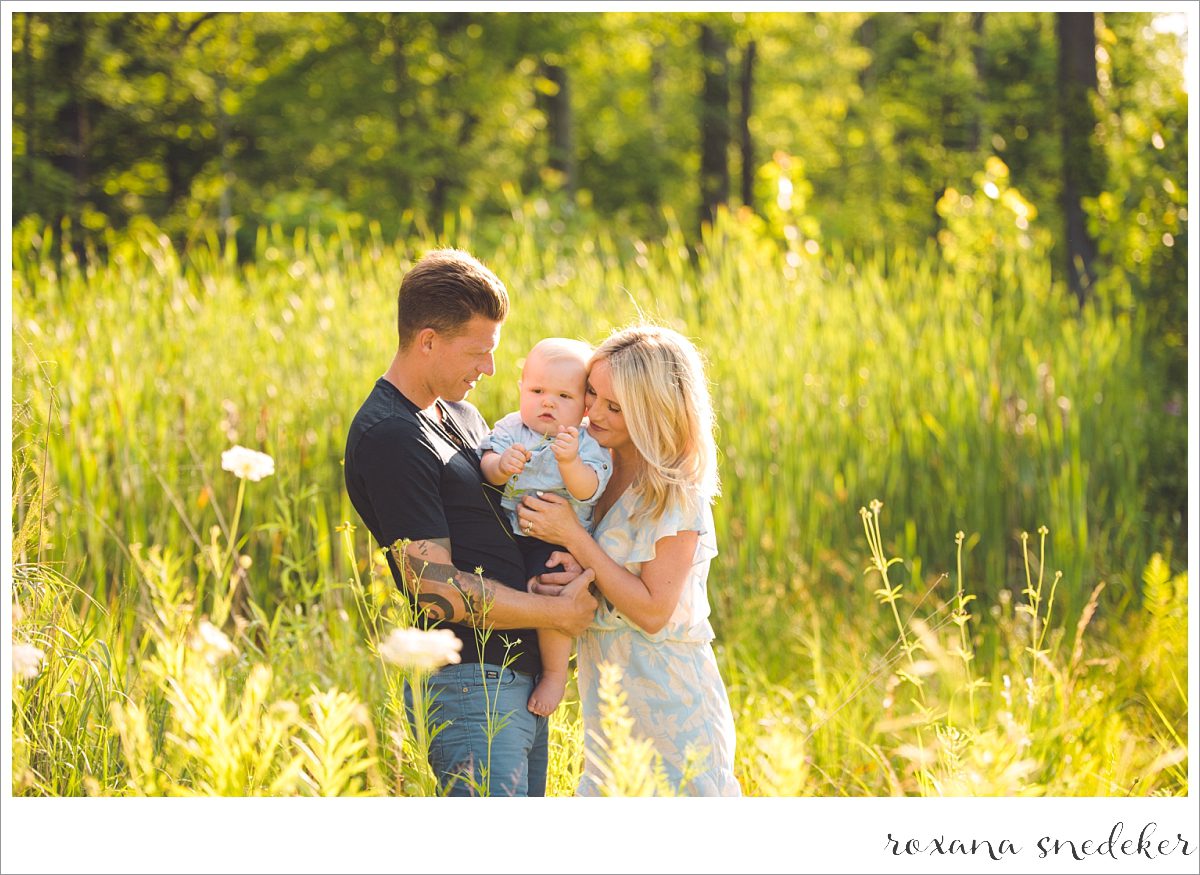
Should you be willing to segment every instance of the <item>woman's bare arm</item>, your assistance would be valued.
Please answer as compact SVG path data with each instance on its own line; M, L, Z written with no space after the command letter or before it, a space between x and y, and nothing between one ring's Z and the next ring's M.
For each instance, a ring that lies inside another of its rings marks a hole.
M566 546L583 567L594 570L598 588L616 609L649 634L655 634L667 624L679 601L695 554L699 532L685 531L658 540L655 545L655 558L642 564L640 576L632 573L616 562L582 529Z

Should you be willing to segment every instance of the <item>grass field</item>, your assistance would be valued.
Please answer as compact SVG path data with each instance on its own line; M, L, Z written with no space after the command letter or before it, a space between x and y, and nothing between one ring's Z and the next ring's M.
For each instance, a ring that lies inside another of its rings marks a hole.
M748 795L1186 795L1186 562L1179 524L1147 501L1144 472L1160 436L1166 395L1145 355L1153 339L1137 316L1100 301L1080 314L1058 285L1039 246L983 246L949 262L928 252L832 253L785 249L727 218L691 258L678 232L650 242L571 232L528 209L498 232L461 217L437 238L415 227L398 239L262 231L252 253L199 240L183 255L148 225L109 238L104 253L59 257L53 231L21 225L14 234L14 647L24 646L28 677L14 670L14 795L430 793L434 787L420 754L427 730L402 723L402 672L379 658L378 645L406 610L342 488L341 455L348 422L394 351L394 291L407 265L440 241L471 248L508 283L513 304L497 356L497 373L471 396L490 422L515 406L520 357L538 337L560 335L595 341L644 314L684 331L706 352L719 419L723 492L715 511L721 551L710 578L717 652L738 725L737 773ZM612 793L668 792L650 776L649 752L621 732L619 685L611 689ZM571 794L580 767L582 730L571 694L552 722L551 793ZM220 453L238 443L272 455L276 474L250 483L221 470Z

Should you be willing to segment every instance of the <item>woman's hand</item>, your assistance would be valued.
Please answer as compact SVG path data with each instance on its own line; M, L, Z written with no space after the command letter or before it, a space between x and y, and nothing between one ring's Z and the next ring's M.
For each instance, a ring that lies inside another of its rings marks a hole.
M570 551L573 540L586 533L566 498L553 493L527 494L517 509L523 535L537 538L546 542L563 545Z

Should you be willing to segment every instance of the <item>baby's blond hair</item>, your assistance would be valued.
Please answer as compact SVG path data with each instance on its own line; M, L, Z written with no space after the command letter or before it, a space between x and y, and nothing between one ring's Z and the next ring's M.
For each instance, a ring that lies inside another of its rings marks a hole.
M576 360L586 369L593 350L590 345L582 341L565 338L551 337L542 340L536 343L525 358L525 366L536 357L549 361L565 359Z

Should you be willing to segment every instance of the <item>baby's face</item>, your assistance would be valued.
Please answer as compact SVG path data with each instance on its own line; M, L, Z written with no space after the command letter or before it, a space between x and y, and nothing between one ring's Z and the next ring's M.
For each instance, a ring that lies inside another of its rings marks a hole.
M586 367L584 363L568 357L557 357L549 359L537 354L530 354L525 364L520 385L520 414L525 425L543 435L557 435L561 426L579 426L585 413L584 398L586 379Z

